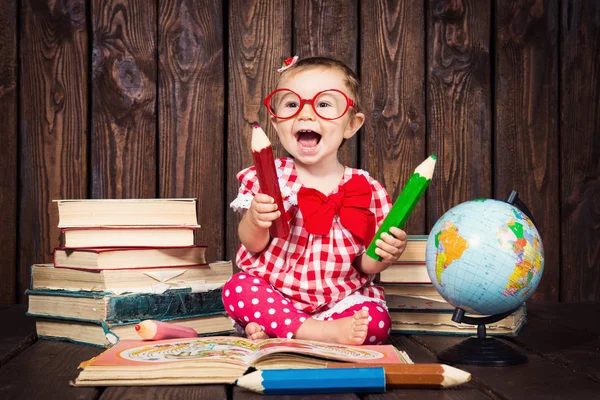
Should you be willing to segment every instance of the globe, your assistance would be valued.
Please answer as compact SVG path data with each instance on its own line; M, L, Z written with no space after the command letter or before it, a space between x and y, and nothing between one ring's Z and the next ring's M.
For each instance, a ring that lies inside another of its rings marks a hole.
M543 244L538 231L529 217L518 208L507 202L491 199L479 199L462 203L449 210L435 223L429 235L426 246L426 264L428 273L434 286L448 303L469 313L488 315L502 314L516 308L530 297L538 285L542 276L544 261Z

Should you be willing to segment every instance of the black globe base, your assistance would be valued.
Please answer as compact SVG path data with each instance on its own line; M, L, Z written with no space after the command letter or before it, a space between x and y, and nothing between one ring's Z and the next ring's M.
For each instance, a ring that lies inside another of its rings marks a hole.
M486 336L486 325L501 320L514 312L516 310L510 310L501 314L498 314L485 317L469 317L465 315L465 311L460 308L456 308L452 316L452 320L459 323L465 323L477 325L477 336L469 338L445 350L438 354L438 358L441 362L449 364L461 364L481 366L490 366L499 367L523 364L528 362L527 356L509 345L495 338Z
M438 354L438 358L441 362L449 364L459 364L500 367L517 365L527 363L528 359L526 355L497 339L489 337L483 338L475 337L471 337L445 350Z

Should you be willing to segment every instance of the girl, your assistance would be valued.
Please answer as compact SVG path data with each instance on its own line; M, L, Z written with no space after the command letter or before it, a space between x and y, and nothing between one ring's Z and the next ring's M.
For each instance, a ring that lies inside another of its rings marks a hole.
M291 157L276 160L280 187L284 198L285 210L279 210L271 197L260 192L255 167L244 169L236 175L241 184L238 196L231 204L233 209L246 211L237 229L241 242L236 261L242 272L233 276L223 287L223 299L226 309L238 327L243 327L247 336L253 339L276 337L306 339L345 344L380 344L389 336L391 321L385 305L383 289L372 283L375 274L385 269L403 253L406 243L406 233L394 227L378 239L376 252L383 260L378 262L366 255L365 251L380 224L391 208L391 201L384 188L364 171L343 166L338 159L338 150L342 143L353 136L364 123L364 114L360 112L358 79L351 69L336 60L325 58L308 58L293 64L283 71L277 89L264 99L278 138ZM289 220L290 232L287 238L270 238L269 231L272 222L281 216Z

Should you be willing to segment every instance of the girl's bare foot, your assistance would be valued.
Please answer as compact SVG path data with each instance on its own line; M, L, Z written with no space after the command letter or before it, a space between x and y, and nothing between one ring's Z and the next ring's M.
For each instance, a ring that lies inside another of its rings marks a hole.
M246 334L249 339L255 340L259 340L266 339L269 337L264 331L260 325L254 322L250 322L246 325L245 330Z
M348 317L336 320L330 320L324 321L311 318L307 319L297 330L294 337L298 339L316 340L325 342L341 344L358 345L363 344L366 338L368 329L368 319L369 315L368 310L361 309L355 312L353 316Z

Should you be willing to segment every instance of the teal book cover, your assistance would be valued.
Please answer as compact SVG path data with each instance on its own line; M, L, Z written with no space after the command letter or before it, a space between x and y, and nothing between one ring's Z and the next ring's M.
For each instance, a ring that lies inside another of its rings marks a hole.
M117 295L101 292L96 292L49 290L29 290L25 291L30 297L30 306L28 314L32 316L62 318L93 321L104 321L112 324L135 323L147 319L172 319L193 316L209 315L225 311L221 298L221 289L195 293L188 289L169 290L160 294L144 293ZM59 308L51 308L62 311L57 312L51 311L50 307L45 307L43 302L64 305Z

